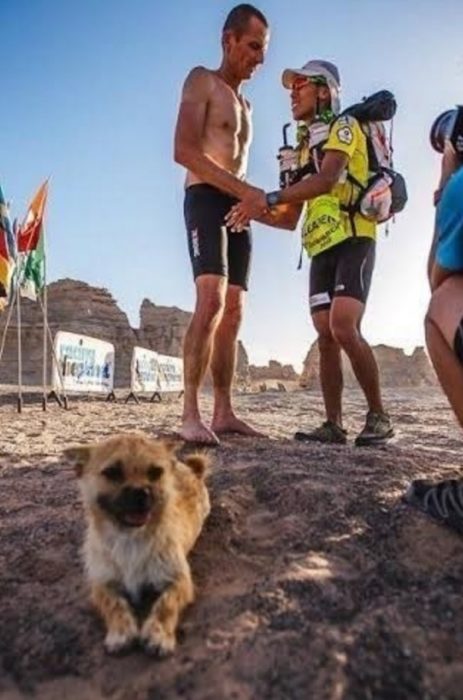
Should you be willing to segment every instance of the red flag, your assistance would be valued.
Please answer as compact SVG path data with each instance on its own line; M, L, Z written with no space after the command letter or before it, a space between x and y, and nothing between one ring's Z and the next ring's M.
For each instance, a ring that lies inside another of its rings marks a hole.
M48 180L40 186L30 205L24 221L19 229L18 238L18 251L22 253L34 250L37 248L42 228L43 216L47 198L48 188Z

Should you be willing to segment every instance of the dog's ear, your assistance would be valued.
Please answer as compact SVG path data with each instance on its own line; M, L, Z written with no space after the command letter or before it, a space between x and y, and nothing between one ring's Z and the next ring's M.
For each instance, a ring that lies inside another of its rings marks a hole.
M89 461L92 449L91 445L83 445L66 449L63 453L67 461L74 466L75 472L78 478L82 477L85 467Z
M201 479L205 477L208 473L211 461L209 456L204 453L195 453L190 455L184 459L185 464L190 468L197 477Z

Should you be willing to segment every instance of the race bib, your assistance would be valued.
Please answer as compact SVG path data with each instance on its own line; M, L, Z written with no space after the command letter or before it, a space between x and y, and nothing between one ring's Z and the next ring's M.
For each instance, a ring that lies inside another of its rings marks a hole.
M346 230L342 221L339 198L329 195L322 195L307 203L302 230L302 238L303 244L309 256L313 257L330 248L340 243L350 237Z

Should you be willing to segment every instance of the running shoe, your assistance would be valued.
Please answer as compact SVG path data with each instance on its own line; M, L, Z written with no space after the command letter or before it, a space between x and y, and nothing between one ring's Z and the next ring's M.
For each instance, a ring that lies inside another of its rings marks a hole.
M385 413L380 413L369 411L367 414L365 426L356 438L355 443L356 446L362 446L375 445L385 441L394 435L394 431L392 425L389 415Z
M403 498L405 502L417 508L439 522L447 525L455 530L460 534L463 534L463 479L445 480L435 483L424 480L416 480L412 481Z
M299 431L294 434L294 439L303 442L316 442L338 444L345 444L347 441L347 431L334 422L327 420L319 427L310 432L305 432Z

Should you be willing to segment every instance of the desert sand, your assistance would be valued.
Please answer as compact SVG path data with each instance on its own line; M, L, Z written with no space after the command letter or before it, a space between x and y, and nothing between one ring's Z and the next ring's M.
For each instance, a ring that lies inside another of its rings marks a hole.
M315 425L322 418L320 395L316 392L270 392L240 395L235 400L239 413L269 435L264 439L229 437L214 452L210 482L212 513L191 558L198 599L182 619L177 652L161 662L136 651L118 659L104 655L102 626L90 607L79 555L84 523L75 477L60 455L65 446L99 439L116 431L141 430L153 436L172 432L178 424L181 406L178 400L158 404L106 403L100 400L71 400L68 412L51 403L45 414L38 403L28 403L18 416L13 396L3 395L0 402L0 699L17 700L32 697L49 700L160 700L164 699L225 700L461 700L463 696L463 542L461 537L400 502L401 496L412 477L447 478L461 474L463 436L439 390L387 391L386 400L396 426L396 437L383 448L354 448L352 439L363 424L364 406L360 393L346 394L345 412L350 441L347 446L302 445L290 439L294 430ZM205 397L206 414L210 415L211 401Z

